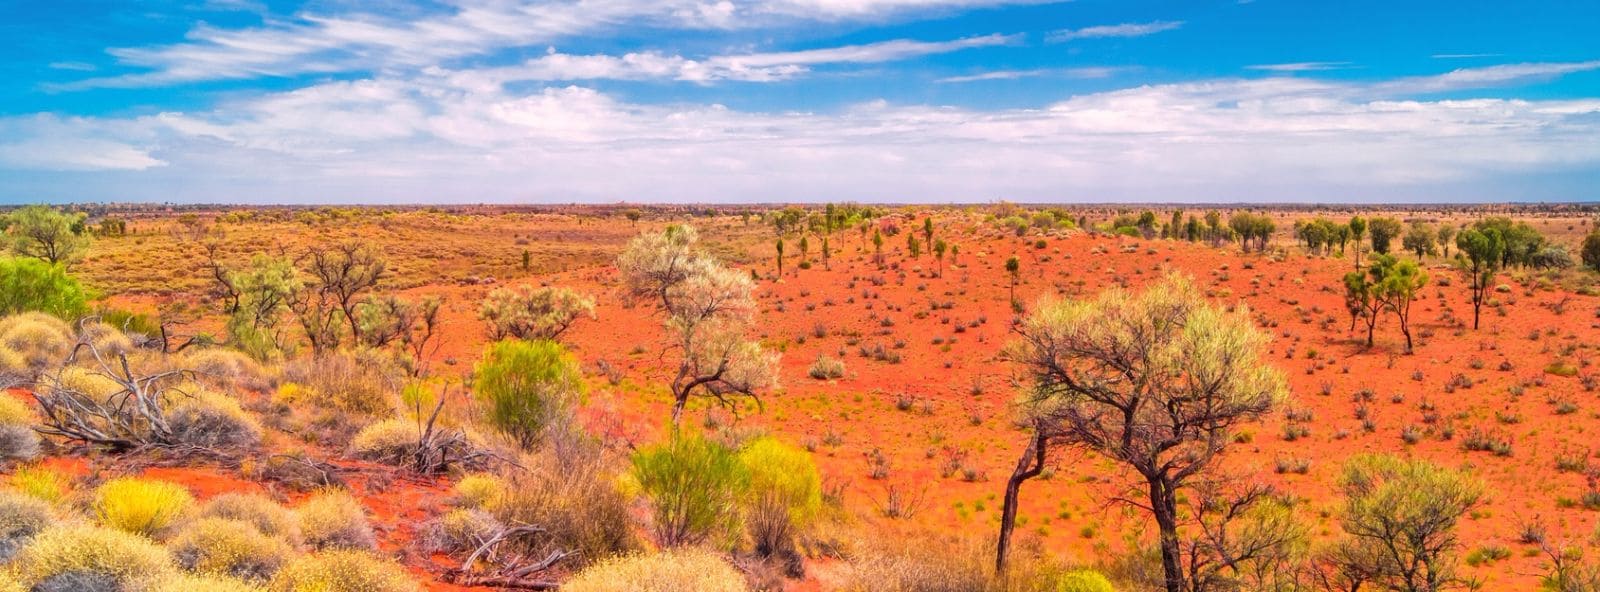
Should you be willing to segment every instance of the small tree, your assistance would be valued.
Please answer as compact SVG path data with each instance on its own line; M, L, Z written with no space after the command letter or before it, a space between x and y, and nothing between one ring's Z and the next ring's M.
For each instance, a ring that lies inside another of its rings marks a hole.
M923 225L924 241L927 244L932 245L933 243L934 226L931 217L925 217Z
M831 250L828 236L824 236L822 239L821 249L822 257L825 269L831 269L830 259L831 257Z
M872 243L874 247L875 261L881 267L883 261L882 248L884 241L881 231L875 229L872 234Z
M1341 569L1347 572L1346 579L1371 583L1382 589L1404 592L1435 592L1463 585L1456 576L1451 555L1459 543L1455 528L1462 517L1480 505L1485 487L1479 480L1463 472L1441 468L1421 460L1403 460L1388 456L1365 455L1356 457L1347 464L1341 483L1346 499L1341 525L1348 536Z
M1131 294L1113 287L1091 301L1045 301L1016 327L1019 339L1011 347L1009 358L1022 365L1033 380L1031 402L1048 408L1062 444L1083 448L1130 468L1146 482L1148 495L1138 506L1152 513L1158 529L1166 591L1183 592L1187 584L1180 546L1178 501L1182 491L1191 486L1233 442L1233 428L1265 416L1286 394L1283 375L1262 361L1268 339L1241 308L1232 312L1208 303L1188 279L1170 275L1141 294Z
M1589 233L1585 238L1581 248L1580 257L1586 267L1596 271L1600 271L1600 228Z
M594 318L594 300L567 288L553 287L535 287L524 284L514 288L500 287L490 292L479 306L478 318L486 323L490 338L497 341L505 338L557 340L577 320L584 317Z
M1386 255L1378 255L1372 263L1373 289L1373 297L1396 315L1406 342L1405 354L1413 353L1413 341L1410 329L1410 314L1412 305L1429 279L1428 274L1414 261L1402 260Z
M783 269L785 245L783 240L780 237L776 242L776 258L777 274L780 278L783 274Z
M658 543L664 547L695 545L711 540L724 541L734 536L739 526L738 504L749 486L749 473L735 451L717 442L674 429L667 442L640 450L632 457L633 476L643 494L651 503L654 529Z
M347 321L352 338L358 338L360 331L354 309L361 293L375 286L385 272L386 264L381 254L377 249L362 243L351 241L328 248L313 249L307 255L308 263L307 272L316 281L310 288L320 293L321 298L336 306Z
M69 264L81 257L90 244L90 237L84 222L86 216L82 213L68 214L47 206L32 205L20 208L6 217L10 249L18 255L37 258L52 264Z
M1428 255L1436 254L1436 239L1438 235L1434 228L1419 220L1412 222L1402 240L1404 248L1414 253L1420 259Z
M676 425L690 397L702 394L730 407L738 397L758 400L759 393L776 386L777 356L764 351L759 343L744 338L755 306L751 293L751 279L722 265L717 259L698 251L696 231L690 226L674 226L659 234L644 234L634 239L619 257L618 267L632 296L657 300L667 328L681 357L670 387L674 398L672 417Z
M1457 228L1448 223L1442 223L1436 231L1438 244L1442 251L1442 255L1446 258L1450 258L1450 248L1457 233Z
M1353 240L1355 269L1361 270L1361 253L1363 246L1364 237L1367 229L1367 224L1365 220L1358 216L1353 216L1349 221L1348 226L1351 240Z
M942 278L942 268L944 257L949 247L943 239L938 239L933 244L933 249L938 265L938 273Z
M807 236L802 236L798 243L801 257L800 259L802 266L807 265L809 250L809 244Z
M921 251L921 243L915 235L907 234L907 244L909 256L914 259L920 257Z
M1474 311L1474 330L1478 329L1481 315L1481 308L1487 299L1487 291L1492 284L1503 257L1504 243L1498 231L1492 229L1480 230L1472 227L1461 231L1455 239L1459 250L1466 258L1461 267L1462 272L1466 275L1471 293L1471 300ZM1588 243L1586 239L1585 247L1587 252ZM1600 247L1600 241L1596 241L1597 247Z
M1371 244L1375 253L1384 254L1389 253L1392 241L1401 234L1402 227L1400 221L1391 217L1375 217L1368 223L1368 230L1371 236Z
M1005 269L1009 277L1010 297L1011 302L1014 308L1017 303L1015 293L1015 288L1018 282L1020 273L1020 260L1015 256L1010 256L1005 263Z
M1351 323L1350 330L1354 330L1358 319L1365 320L1367 332L1366 346L1371 347L1374 343L1375 327L1380 309L1380 303L1375 297L1375 288L1367 273L1358 270L1346 274L1343 279L1346 290L1345 302L1351 317Z
M485 405L488 422L527 449L531 449L542 440L548 427L571 412L582 396L584 385L577 361L558 343L546 340L531 341L507 340L489 345L475 369L474 396Z

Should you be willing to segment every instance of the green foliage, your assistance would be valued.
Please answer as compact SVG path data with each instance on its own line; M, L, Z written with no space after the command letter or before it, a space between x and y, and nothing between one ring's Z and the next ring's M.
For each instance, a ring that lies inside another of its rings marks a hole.
M475 370L474 395L487 406L488 422L526 447L534 447L552 422L567 415L582 396L585 388L577 361L559 344L552 341L500 341L489 346Z
M1581 259L1585 266L1592 270L1600 271L1600 230L1596 230L1588 234L1583 241L1580 253Z
M1373 217L1367 224L1367 229L1370 234L1373 251L1380 254L1386 254L1390 252L1392 240L1399 236L1402 230L1401 222L1397 219L1390 217Z
M128 477L109 480L96 489L92 508L95 516L102 525L124 531L145 536L155 536L174 526L194 505L194 499L188 490L177 484L164 481Z
M763 437L746 444L738 455L748 474L748 494L751 504L776 503L785 508L796 525L808 524L817 517L822 507L821 480L819 471L810 453L800 448L786 444L772 437Z
M1533 257L1544 245L1546 240L1539 232L1526 222L1514 222L1510 218L1497 216L1484 218L1474 223L1473 228L1480 232L1497 234L1505 247L1501 255L1501 267L1520 266L1530 265Z
M201 519L188 525L167 544L180 567L199 574L230 577L251 581L263 581L269 578L289 559L293 551L287 543L265 535L249 523L215 517Z
M89 294L77 280L68 274L62 265L31 258L0 257L0 316L30 311L40 311L65 319L75 319L87 313Z
M528 340L556 340L579 318L594 317L594 300L569 289L556 287L535 287L521 284L515 288L495 288L480 305L478 318L486 323L490 337L494 340L513 338Z
M1099 572L1091 570L1073 570L1062 575L1058 581L1056 588L1057 592L1115 592L1115 589L1107 577Z
M1348 462L1340 483L1346 498L1341 524L1348 536L1346 559L1358 565L1359 572L1373 575L1382 588L1400 590L1436 590L1455 581L1452 553L1458 545L1455 529L1461 518L1480 504L1485 492L1484 483L1468 473L1439 467L1423 460L1406 460L1384 455L1361 455Z
M65 213L54 208L42 205L30 205L18 209L6 217L9 247L12 252L25 257L33 257L51 264L66 264L77 260L88 249L90 238L84 225L85 213Z
M638 450L632 460L634 479L651 504L658 543L667 547L696 544L710 540L722 541L737 532L739 524L739 503L748 490L750 474L735 451L717 442L699 436L675 432L667 442Z

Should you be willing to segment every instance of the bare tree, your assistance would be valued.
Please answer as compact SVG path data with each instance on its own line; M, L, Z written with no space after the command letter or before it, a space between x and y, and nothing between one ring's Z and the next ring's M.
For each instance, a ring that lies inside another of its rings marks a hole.
M360 330L355 310L358 295L376 285L385 272L386 264L380 252L376 249L358 242L350 241L329 248L313 249L307 253L307 271L316 281L314 289L322 293L317 300L337 306L347 323L352 339L359 338Z
M1057 404L1062 444L1086 449L1128 466L1144 480L1147 493L1143 501L1123 500L1151 513L1158 527L1166 591L1183 592L1188 585L1179 534L1178 493L1202 476L1232 441L1233 428L1268 414L1286 394L1283 376L1261 360L1268 337L1254 327L1244 309L1228 311L1208 303L1187 278L1170 275L1140 295L1112 288L1093 301L1045 301L1015 329L1020 338L1012 347L1009 358L1023 365L1033 378L1032 399Z
M677 423L690 396L705 396L732 408L740 397L753 399L759 404L759 393L776 386L777 355L764 351L760 344L745 337L755 306L751 293L753 286L748 276L724 267L719 261L697 249L698 234L690 226L674 226L659 234L647 233L633 240L619 258L618 265L631 295L658 301L666 326L681 357L670 387L674 396L673 423Z

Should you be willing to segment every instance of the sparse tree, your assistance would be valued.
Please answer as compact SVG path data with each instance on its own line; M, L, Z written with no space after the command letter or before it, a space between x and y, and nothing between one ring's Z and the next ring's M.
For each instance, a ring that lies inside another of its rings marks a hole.
M18 255L38 258L52 264L71 264L81 257L90 244L90 237L85 224L85 215L81 213L65 213L51 207L39 205L21 207L6 217L9 249Z
M1422 460L1404 460L1389 456L1365 455L1356 457L1348 463L1340 483L1346 498L1340 524L1348 536L1342 554L1342 568L1351 572L1345 580L1359 583L1371 583L1382 589L1400 592L1436 592L1464 586L1455 572L1452 554L1459 544L1456 527L1461 518L1481 504L1484 493L1483 482L1464 472L1439 467Z
M1366 220L1358 216L1353 216L1349 221L1348 226L1354 249L1354 257L1355 269L1361 270L1361 254L1363 246L1364 238L1367 228Z
M1596 271L1600 271L1600 228L1589 233L1585 238L1582 245L1580 253L1580 257L1586 267Z
M932 245L933 243L934 226L931 217L925 217L923 225L924 239L925 244Z
M1440 224L1436 232L1437 236L1437 242L1442 251L1442 255L1446 258L1450 258L1450 248L1458 231L1456 227L1447 222Z
M1390 217L1375 217L1369 221L1367 229L1370 235L1373 252L1380 254L1385 254L1389 253L1392 241L1401 234L1402 228L1400 220Z
M822 239L821 249L823 262L825 269L831 269L830 258L831 260L831 250L829 237L825 235Z
M1354 330L1358 319L1365 321L1367 331L1366 346L1371 347L1374 343L1375 326L1381 309L1381 303L1375 298L1375 287L1367 273L1358 270L1347 273L1343 279L1346 290L1345 302L1347 309L1351 316L1351 325L1350 330Z
M509 338L528 340L557 340L577 320L585 317L594 318L594 300L567 288L555 287L535 287L525 284L514 288L500 287L490 292L479 306L478 318L486 323L489 336L494 341Z
M948 246L943 239L938 239L933 244L933 249L938 265L938 273L942 278L942 267L944 258L948 248Z
M780 237L776 242L775 246L776 252L776 258L777 274L780 278L783 274L783 269L785 246L784 241Z
M1402 240L1403 247L1412 252L1420 259L1428 255L1436 254L1436 241L1438 234L1433 228L1424 222L1418 220L1412 222Z
M1474 311L1474 330L1478 329L1481 316L1481 308L1487 299L1487 292L1493 282L1503 257L1504 243L1498 231L1494 229L1479 230L1473 227L1461 231L1456 238L1458 249L1465 257L1460 269L1467 277L1471 294L1471 300Z
M1269 338L1257 329L1243 308L1232 312L1208 303L1188 279L1171 275L1138 295L1114 288L1089 301L1045 301L1015 329L1019 336L1007 357L1023 365L1033 380L1031 400L1050 403L1062 444L1086 449L1134 470L1147 486L1147 496L1138 506L1150 511L1158 527L1165 591L1184 592L1188 585L1179 534L1181 515L1177 504L1182 492L1205 476L1213 463L1233 441L1233 428L1268 414L1286 394L1284 376L1261 360Z
M921 243L915 235L909 234L907 236L907 246L910 257L914 259L920 257L921 251Z
M1018 282L1020 274L1020 260L1015 256L1010 256L1005 263L1005 269L1009 277L1010 295L1010 300L1014 308L1017 303L1015 293L1015 288Z
M316 282L311 288L320 293L319 297L337 307L348 324L352 338L359 338L360 330L355 312L358 296L363 292L374 287L383 276L387 265L381 253L375 248L358 242L350 241L328 248L312 249L307 255L307 272Z
M753 399L759 404L759 395L777 384L777 355L764 351L760 344L745 337L755 306L751 293L753 283L746 277L699 250L697 232L690 226L674 226L661 233L646 233L634 239L619 257L618 266L631 296L655 300L664 316L664 322L681 358L670 386L674 401L672 415L674 425L680 420L684 408L692 396L705 396L731 408L740 397Z
M872 243L874 247L875 259L878 265L882 265L883 258L882 253L882 248L884 241L881 231L874 230L872 234Z
M1410 328L1410 314L1412 305L1429 280L1429 276L1415 261L1403 260L1387 255L1375 256L1372 263L1373 291L1374 298L1396 315L1406 342L1405 354L1413 353L1413 340Z

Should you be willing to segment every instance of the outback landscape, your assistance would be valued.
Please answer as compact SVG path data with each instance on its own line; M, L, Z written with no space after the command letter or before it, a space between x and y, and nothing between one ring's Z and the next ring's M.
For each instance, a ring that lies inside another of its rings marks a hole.
M8 590L377 592L467 590L1143 591L1600 590L1600 373L1594 366L1600 327L1600 209L1588 204L1378 206L1036 205L995 202L970 205L857 205L272 207L105 204L12 207L4 212L6 255L0 259L0 455L6 463L0 500L0 587Z

